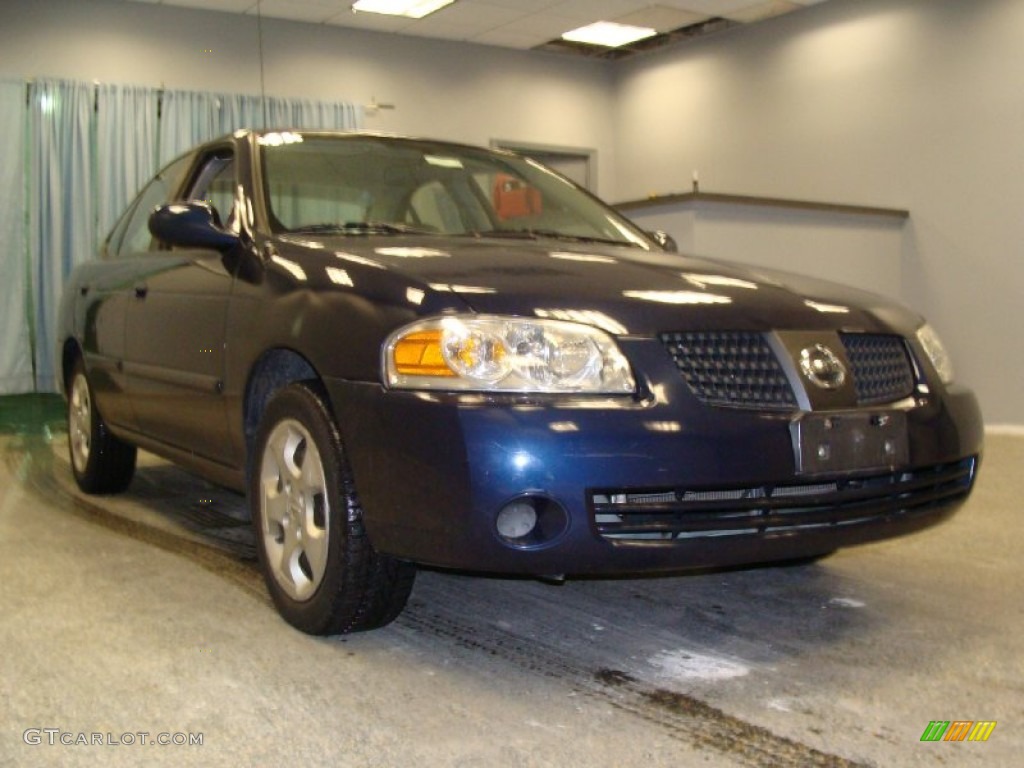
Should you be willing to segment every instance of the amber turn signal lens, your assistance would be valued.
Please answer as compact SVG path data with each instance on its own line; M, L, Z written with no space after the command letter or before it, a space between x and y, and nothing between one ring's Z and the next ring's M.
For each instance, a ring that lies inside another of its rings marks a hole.
M414 332L398 340L394 345L392 351L395 372L404 375L451 377L457 376L447 365L443 357L441 343L442 331L439 329Z

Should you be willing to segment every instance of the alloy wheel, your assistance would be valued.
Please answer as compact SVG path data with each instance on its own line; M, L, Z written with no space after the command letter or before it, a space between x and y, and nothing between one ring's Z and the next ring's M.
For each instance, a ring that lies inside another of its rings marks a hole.
M306 601L315 594L323 579L328 559L330 507L322 458L309 431L296 420L286 419L275 425L268 438L261 460L260 479L262 514L261 540L273 578L293 600Z
M91 450L92 406L88 383L85 376L79 372L73 379L69 400L68 422L71 454L75 469L80 473L85 473Z

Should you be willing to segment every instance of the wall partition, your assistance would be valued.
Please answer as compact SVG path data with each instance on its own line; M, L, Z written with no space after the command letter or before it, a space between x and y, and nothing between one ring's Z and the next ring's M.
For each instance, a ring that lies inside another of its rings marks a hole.
M0 306L0 395L35 391L50 392L57 390L53 358L58 304L65 279L75 265L92 257L98 244L142 185L164 164L197 143L246 127L264 127L349 130L361 128L362 110L350 103L177 90L41 79L28 82L0 82L0 243L0 283L7 299Z

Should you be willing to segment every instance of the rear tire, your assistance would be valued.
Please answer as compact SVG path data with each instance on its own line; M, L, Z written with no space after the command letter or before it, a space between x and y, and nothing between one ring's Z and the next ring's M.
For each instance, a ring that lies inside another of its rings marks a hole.
M137 452L136 447L120 440L111 433L95 405L83 362L79 358L73 370L68 391L68 435L71 464L76 482L81 490L90 494L110 494L122 492L131 482L136 464Z
M416 572L413 565L378 553L370 543L363 525L363 516L337 428L322 398L305 384L291 384L270 400L258 427L249 488L251 510L258 540L257 550L263 575L274 603L285 620L304 632L316 635L343 634L386 626L401 613L411 592Z

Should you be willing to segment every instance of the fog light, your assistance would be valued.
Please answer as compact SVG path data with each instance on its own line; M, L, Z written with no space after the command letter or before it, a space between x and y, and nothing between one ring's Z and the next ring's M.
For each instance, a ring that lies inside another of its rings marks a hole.
M533 531L537 524L537 512L531 500L524 499L515 501L502 508L497 517L496 525L499 535L508 540L522 540Z
M562 537L569 528L569 516L566 510L561 504L542 493L530 492L508 501L499 510L495 519L495 534L503 544L519 549L530 549L548 546Z

